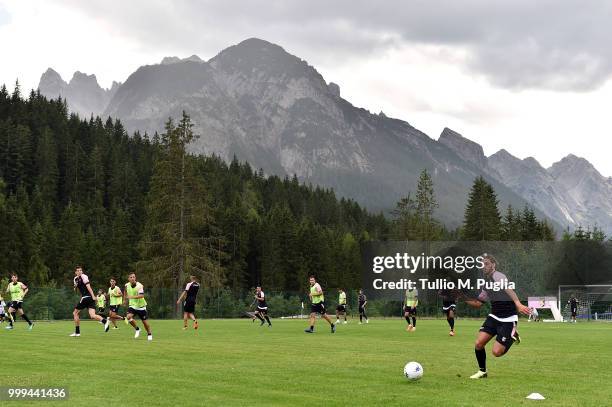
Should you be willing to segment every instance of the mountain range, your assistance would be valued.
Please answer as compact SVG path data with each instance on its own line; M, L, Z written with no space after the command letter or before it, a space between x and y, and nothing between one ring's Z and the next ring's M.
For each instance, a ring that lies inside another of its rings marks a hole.
M481 174L493 185L498 195L502 212L507 204L520 208L527 204L534 208L539 216L546 216L557 229L596 225L612 235L612 179L604 177L585 159L569 155L546 170L534 158L518 159L503 149L487 158L480 145L447 128L434 140L405 121L373 113L353 105L341 96L340 86L325 80L314 67L276 45L260 39L251 38L224 50L207 62L194 55L188 58L166 57L158 64L139 67L123 84L114 82L110 90L101 89L94 76L76 72L68 84L51 68L42 75L39 87L42 94L54 98L60 95L67 99L70 110L86 117L92 114L120 118L127 130L150 134L162 130L168 117L179 118L183 109L191 116L196 134L200 136L190 147L191 152L198 154L216 154L228 160L235 156L266 172L281 175L296 175L303 181L334 188L340 195L350 197L374 210L390 210L399 198L415 190L420 171L424 168L431 172L439 204L437 217L452 228L462 222L464 208L473 179Z

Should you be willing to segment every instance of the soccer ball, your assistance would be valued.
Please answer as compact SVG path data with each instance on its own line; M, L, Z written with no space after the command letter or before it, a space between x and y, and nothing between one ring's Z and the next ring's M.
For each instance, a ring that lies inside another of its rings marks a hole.
M404 374L407 379L412 381L416 381L420 379L423 375L423 367L417 362L412 361L408 363L407 363L404 368Z

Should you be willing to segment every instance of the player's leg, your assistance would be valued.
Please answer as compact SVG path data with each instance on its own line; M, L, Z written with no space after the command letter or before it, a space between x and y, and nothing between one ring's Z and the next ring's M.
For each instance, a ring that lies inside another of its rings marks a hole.
M323 311L321 315L323 319L325 319L330 325L332 334L333 332L334 334L336 330L336 326L331 319L327 314L324 308Z
M153 339L150 325L148 321L148 317L147 312L146 310L142 310L140 311L139 312L139 316L144 326L147 333L147 338L150 342Z
M80 311L79 309L75 307L73 311L73 318L75 325L75 331L71 336L77 337L80 336L80 317L79 315Z
M8 309L9 325L5 328L8 329L13 329L13 325L15 321L15 315L14 313L15 311L11 304Z
M473 379L487 378L486 361L486 353L485 346L497 333L498 325L498 321L488 316L479 331L475 343L475 355L479 368L478 372L469 378Z
M370 322L369 321L365 310L365 307L363 307L363 317L365 320L366 324Z
M88 314L91 319L100 322L104 327L104 331L108 333L109 327L109 321L106 317L96 314L95 309L96 308L89 307L88 310Z
M305 329L305 332L308 333L313 333L314 331L314 326L316 318L316 314L312 309L309 318L309 328Z
M268 311L266 309L263 314L265 319L268 324L269 327L273 326L272 325L270 319L268 315Z
M195 313L189 313L189 315L193 322L193 326L196 331L199 327L199 324L195 315Z
M449 336L454 336L455 315L453 308L449 308L447 311L447 322L450 328Z
M189 314L188 312L183 312L183 321L184 323L183 330L186 330L188 328L188 324Z
M519 343L520 339L517 340L518 335L516 332L516 322L507 322L505 323L500 323L498 326L498 331L495 343L493 344L492 353L495 357L501 357L507 353L514 342Z
M404 307L404 317L407 323L406 330L406 331L410 331L412 327L411 321L410 319L410 315L408 307Z
M140 329L134 319L135 312L136 311L131 308L129 308L126 317L126 319L131 326L135 329L135 333L134 338L138 338L140 335Z
M28 318L23 310L23 309L21 306L18 310L18 312L22 319L24 319L28 324L30 330L32 329L33 325L33 324Z
M417 330L416 329L416 307L413 307L411 310L412 322L412 326L411 331Z

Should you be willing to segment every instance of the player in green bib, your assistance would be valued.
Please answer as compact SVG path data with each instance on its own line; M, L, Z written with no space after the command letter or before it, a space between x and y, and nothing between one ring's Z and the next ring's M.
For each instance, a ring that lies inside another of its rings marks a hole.
M127 325L127 320L122 316L118 314L120 307L123 301L123 295L122 291L116 284L116 280L114 277L109 280L110 287L108 288L107 295L109 303L109 317L113 326L113 329L118 329L115 320L124 320Z
M410 332L416 330L416 316L418 301L418 290L415 288L409 288L405 293L405 297L404 316L408 324L406 331ZM410 319L412 316L412 324Z
M134 338L138 338L140 335L140 329L137 325L133 315L138 315L142 322L147 332L147 338L150 342L153 339L148 319L146 307L147 303L144 297L144 288L141 283L137 282L135 273L130 273L128 277L129 282L125 286L125 298L128 302L128 310L126 318L131 326L132 325L135 329L135 334Z
M105 312L106 298L103 290L99 289L97 296L96 303L98 310L98 314L101 315Z
M332 333L335 333L336 327L327 314L325 308L324 299L324 295L321 287L316 281L314 276L310 276L309 280L310 288L309 295L311 302L311 311L309 320L310 324L309 328L304 331L307 333L314 333L314 326L316 319L316 314L319 313L323 319L324 319L330 324Z
M33 324L25 314L22 307L23 305L23 300L28 291L28 287L23 283L18 281L18 275L14 273L11 276L11 281L5 291L10 295L10 301L8 305L9 325L5 328L12 331L14 323L18 313L28 324L28 329L32 331Z
M337 319L335 323L336 325L340 323L340 315L343 314L344 316L344 324L347 324L347 312L346 308L347 304L347 300L345 291L341 288L338 290L339 294L338 305L336 309L336 315Z

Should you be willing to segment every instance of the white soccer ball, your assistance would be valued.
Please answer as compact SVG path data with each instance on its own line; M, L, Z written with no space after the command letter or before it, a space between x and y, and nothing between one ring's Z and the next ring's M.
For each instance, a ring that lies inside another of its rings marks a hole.
M407 379L413 381L419 380L423 375L423 367L417 362L412 361L408 363L407 363L404 368L404 374Z

